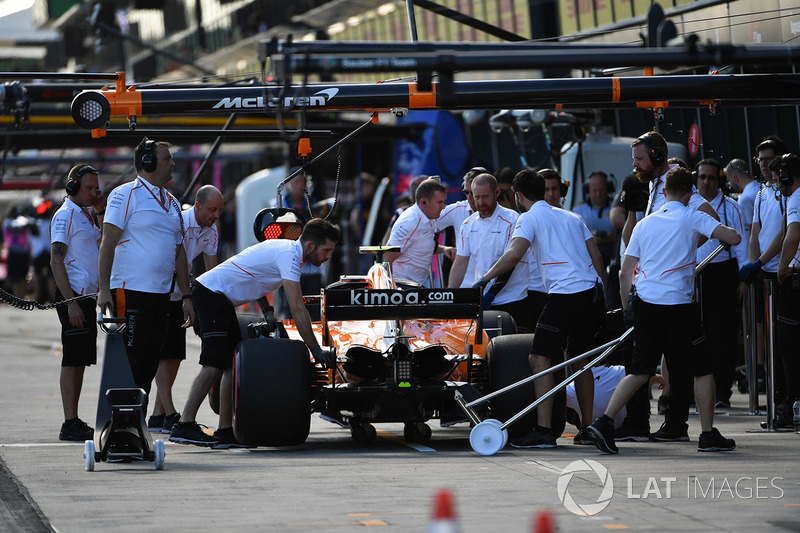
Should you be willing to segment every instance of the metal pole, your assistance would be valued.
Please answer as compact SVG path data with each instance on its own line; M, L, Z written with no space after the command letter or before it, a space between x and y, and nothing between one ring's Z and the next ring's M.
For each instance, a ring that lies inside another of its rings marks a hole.
M411 41L417 43L418 39L416 21L413 0L406 0L406 6L409 28Z
M766 373L766 387L767 403L766 415L767 413L766 428L769 431L774 431L775 408L774 387L774 351L775 347L774 328L774 280L768 279L764 279L765 312L764 330L767 338L765 355Z
M759 415L758 396L757 359L757 323L756 319L757 311L757 306L755 285L751 284L748 287L748 304L743 310L745 323L746 345L746 365L748 386L749 406L749 415Z

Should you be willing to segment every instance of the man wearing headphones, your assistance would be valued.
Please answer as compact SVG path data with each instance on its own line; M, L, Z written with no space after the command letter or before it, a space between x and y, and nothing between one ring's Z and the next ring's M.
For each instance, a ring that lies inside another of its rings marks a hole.
M793 154L785 154L782 159L778 174L779 183L783 196L787 197L785 233L783 239L777 277L780 284L780 300L777 310L777 333L784 369L787 392L787 397L784 406L784 413L791 413L792 404L800 399L800 345L800 195L797 191L800 187L800 156ZM770 168L779 166L774 161Z
M102 196L98 184L98 171L86 163L74 167L70 170L65 188L67 196L52 218L50 230L51 250L51 266L56 284L56 300L70 299L78 295L95 293L97 289L98 247L101 236L97 221L92 214L92 206L102 203ZM59 434L59 440L85 441L93 438L94 430L78 417L78 406L85 368L97 362L96 346L97 328L94 314L95 304L94 297L71 301L66 305L58 305L57 312L62 328L62 364L60 378L60 390L65 419ZM102 211L97 211L97 215L102 216Z
M157 387L157 394L152 416L148 420L149 431L168 433L180 417L173 403L172 388L182 360L186 359L186 330L182 327L183 317L181 293L176 288L170 296L167 331L155 380ZM217 265L217 248L219 240L219 234L215 224L223 209L223 197L220 191L212 185L205 185L198 190L195 197L195 204L182 212L183 222L183 245L186 251L189 267L202 253L206 272Z
M716 388L716 407L730 407L731 388L734 380L736 357L736 340L738 323L736 298L743 299L746 293L746 285L739 280L738 269L747 263L747 243L742 239L740 243L717 255L696 278L701 308L701 316L708 339ZM713 206L723 225L735 228L743 237L745 233L741 212L737 203L724 194L726 181L721 165L717 160L708 158L697 163L694 175L695 184L701 196ZM697 249L697 263L701 262L721 244L717 239L710 239Z
M581 217L593 236L603 259L604 265L609 265L617 232L611 223L610 214L612 208L609 196L609 184L607 175L601 171L595 171L590 174L583 186L584 202L575 206L572 210Z
M454 228L456 240L456 253L458 249L458 238L459 228L466 218L473 214L476 210L474 199L472 192L472 183L475 177L483 173L489 173L484 167L473 167L464 175L462 185L462 191L466 199L447 205L436 220L436 231L441 232L450 227ZM474 280L475 276L475 269L474 262L470 260L466 267L466 270L461 285L462 288L468 288Z
M784 218L786 211L786 200L777 183L783 155L787 152L785 143L777 136L772 135L765 138L756 148L759 169L764 180L760 187L755 199L753 217L749 242L749 258L751 262L740 268L740 278L749 284L754 283L756 298L756 322L757 360L762 366L765 354L765 307L764 280L776 280L777 276ZM776 397L779 402L783 401L784 391L783 380L779 378L783 369L777 357L775 368L777 378L774 384ZM776 419L776 427L791 427L792 423L791 417L781 412ZM775 297L775 308L779 306L780 292L776 290ZM770 170L774 162L776 170Z
M539 171L539 172L545 181L545 191L544 200L547 204L558 208L562 207L562 203L567 194L569 185L563 181L560 174L555 170L547 168Z
M117 316L125 318L124 340L136 387L142 388L148 395L159 364L159 356L165 337L170 294L173 289L173 272L182 297L183 328L191 327L195 318L189 286L188 266L186 252L182 244L182 222L179 202L163 187L171 180L174 163L168 143L145 139L136 148L134 154L135 167L139 174L135 180L117 187L109 196L99 254L99 282L98 305L103 312L110 305Z
M751 175L747 167L746 162L740 159L732 159L725 168L724 172L733 191L740 193L738 200L739 209L742 215L742 220L746 234L743 234L743 240L748 243L752 224L755 199L758 193L759 187L759 183Z
M645 217L659 210L666 202L665 178L667 173L680 165L669 163L668 146L663 136L656 132L650 131L633 140L631 144L634 171L641 182L649 184L648 201L645 211ZM676 413L667 402L665 409L665 421L661 428L650 435L650 440L665 441L683 441L688 440L684 418L685 413ZM701 211L719 221L719 217L710 204L701 197L693 185L688 204L689 208ZM629 211L622 233L622 239L627 247L634 227L638 220L636 212ZM673 389L671 380L666 369L666 365L662 365L662 374L668 377L670 394ZM687 403L688 399L677 399L677 404L682 405ZM674 389L689 391L688 387L679 385ZM644 425L644 421L639 421L637 425ZM661 396L666 399L666 392Z

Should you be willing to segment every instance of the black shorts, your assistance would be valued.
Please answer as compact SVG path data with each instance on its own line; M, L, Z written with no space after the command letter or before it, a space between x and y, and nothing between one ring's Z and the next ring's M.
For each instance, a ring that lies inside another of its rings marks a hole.
M520 300L503 304L495 305L490 306L490 310L501 311L507 312L514 320L518 333L526 333L530 331L529 327L529 309L527 305L527 297Z
M169 302L168 308L167 329L165 339L161 350L160 359L181 360L186 360L186 331L182 326L184 322L182 300Z
M598 333L604 317L604 302L593 302L595 288L577 293L569 294L548 293L545 305L536 326L531 353L544 356L554 360L561 360L565 349L571 357L587 352L598 345Z
M56 307L59 320L61 324L62 356L61 367L68 367L89 366L97 363L97 353L96 344L97 334L96 311L96 298L84 298L76 302L84 313L84 327L76 328L69 323L68 305L60 305ZM55 295L57 300L65 299L57 288Z
M706 338L700 319L699 305L695 303L672 305L662 305L647 303L637 297L634 303L633 353L630 368L626 369L628 374L645 375L653 375L664 353L670 373L686 371L690 376L702 376L712 373L712 364Z
M149 293L124 289L114 289L112 293L117 316L126 318L123 336L127 353L136 386L143 389L149 394L152 382L158 369L159 358L166 334L167 315L170 295L167 293L163 294Z
M201 338L201 345L200 364L224 370L232 368L234 353L235 349L242 339L241 332L234 307L227 297L222 294L211 291L199 283L195 281L192 293L198 327Z
M545 305L547 297L547 293L538 291L528 290L528 295L526 299L526 303L528 307L528 313L529 323L528 325L529 331L534 331Z

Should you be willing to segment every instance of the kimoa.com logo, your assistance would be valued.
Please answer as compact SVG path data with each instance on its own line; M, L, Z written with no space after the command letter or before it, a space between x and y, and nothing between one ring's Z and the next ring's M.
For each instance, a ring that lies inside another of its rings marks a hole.
M613 495L614 486L612 478L606 467L595 461L587 459L570 462L562 471L557 483L558 497L567 510L577 515L584 516L590 516L598 514L608 506ZM577 502L570 493L569 485L576 473L594 472L598 477L602 485L602 489L597 499L591 502Z

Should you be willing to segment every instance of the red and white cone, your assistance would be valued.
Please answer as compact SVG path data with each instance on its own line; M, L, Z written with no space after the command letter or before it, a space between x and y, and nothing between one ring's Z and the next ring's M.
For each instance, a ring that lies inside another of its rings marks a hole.
M555 523L552 514L548 511L541 511L535 516L533 526L533 533L555 533Z
M460 529L456 520L454 508L453 495L451 491L447 489L441 489L436 493L431 520L427 529L427 533L459 533Z

